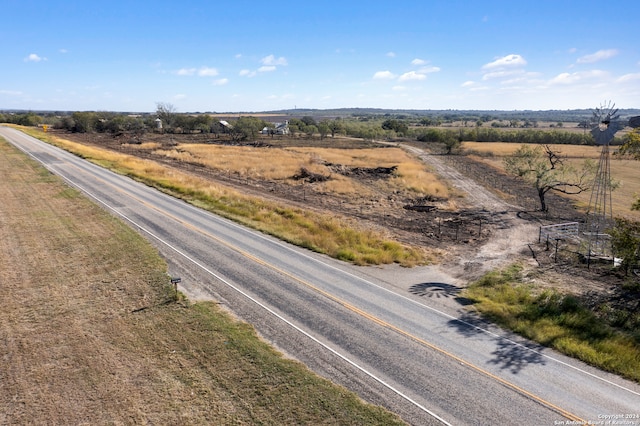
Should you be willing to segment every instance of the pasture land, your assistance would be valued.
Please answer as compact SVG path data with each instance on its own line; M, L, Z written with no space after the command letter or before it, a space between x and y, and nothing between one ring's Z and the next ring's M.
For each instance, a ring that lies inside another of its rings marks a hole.
M640 212L630 210L631 205L640 193L640 162L615 156L616 146L611 146L610 151L610 163L612 180L619 185L612 193L613 215L635 220L640 220ZM468 153L473 154L476 159L490 165L500 171L504 172L503 160L507 156L511 155L522 145L514 143L464 142L461 147ZM570 145L549 145L552 149L567 159L568 162L578 166L586 159L599 160L602 148L598 146ZM570 197L581 207L587 208L590 198L590 191Z
M177 147L172 149L156 149L154 153L187 162L193 162L220 171L237 174L250 179L262 179L282 181L291 185L301 184L300 173L303 168L310 174L326 177L325 181L320 182L312 189L318 192L345 194L352 196L369 197L373 195L370 189L352 177L350 171L357 169L396 168L389 178L378 182L397 191L410 191L419 196L435 196L448 198L448 188L426 169L425 165L399 148L341 149L305 147L274 148L268 149L243 146L233 146L198 144L181 144Z

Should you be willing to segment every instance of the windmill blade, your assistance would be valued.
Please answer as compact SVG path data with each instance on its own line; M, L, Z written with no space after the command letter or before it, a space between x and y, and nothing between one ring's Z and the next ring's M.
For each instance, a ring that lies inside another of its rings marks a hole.
M640 127L640 116L634 116L636 117L631 117L629 121L629 126L636 128Z

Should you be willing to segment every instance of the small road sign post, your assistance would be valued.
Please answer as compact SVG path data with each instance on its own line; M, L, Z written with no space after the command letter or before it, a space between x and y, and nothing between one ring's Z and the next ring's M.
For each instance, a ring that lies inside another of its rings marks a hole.
M171 285L172 283L174 287L175 297L176 301L178 298L178 293L177 284L181 282L181 278L177 277L173 277L172 279L171 277Z

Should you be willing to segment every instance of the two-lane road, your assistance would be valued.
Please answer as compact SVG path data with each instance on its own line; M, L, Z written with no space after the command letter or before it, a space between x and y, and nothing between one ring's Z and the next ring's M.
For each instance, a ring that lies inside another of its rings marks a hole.
M193 296L214 298L257 328L259 333L283 351L301 361L320 374L355 391L368 401L385 406L413 424L559 424L570 421L597 422L607 415L640 413L640 386L594 369L545 349L523 342L497 330L473 325L475 320L456 317L455 311L405 292L366 269L352 267L283 243L203 211L124 177L117 175L12 129L0 127L0 135L41 162L53 173L59 175L135 228L156 245L169 262L172 273L181 275L186 292ZM400 271L395 278L404 279ZM416 277L415 270L407 278Z

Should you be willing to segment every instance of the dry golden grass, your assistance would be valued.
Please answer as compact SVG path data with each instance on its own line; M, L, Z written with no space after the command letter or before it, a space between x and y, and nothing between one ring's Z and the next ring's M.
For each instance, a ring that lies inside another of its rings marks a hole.
M29 129L28 133L47 141L120 173L139 180L203 208L300 246L340 259L363 265L368 264L397 263L407 266L427 263L426 250L406 246L389 240L385 235L359 227L357 223L345 218L340 218L333 214L321 214L298 208L289 208L260 198L248 196L223 185L213 183L209 180L149 160L96 147L84 145L48 135L40 131Z
M612 192L612 205L614 216L624 217L629 219L640 220L640 212L630 210L633 201L640 193L640 162L627 159L622 159L614 154L616 147L611 147L610 163L612 179L620 185ZM504 157L512 154L523 144L511 143L498 143L464 142L462 146L466 151L477 153L483 161L501 170L504 168L503 161ZM579 166L586 159L599 160L602 148L598 146L568 145L549 145L555 151L568 158L569 162ZM572 197L582 207L588 206L591 195L589 191Z
M407 154L404 150L397 148L363 149L340 149L303 147L289 148L270 148L236 147L195 144L182 144L174 150L156 150L155 153L167 156L178 160L194 162L225 172L234 173L251 178L279 180L293 184L300 184L291 178L298 174L303 167L310 172L332 177L330 181L317 185L318 191L342 194L354 194L365 195L370 191L354 179L333 172L326 164L369 168L398 166L396 175L385 184L400 190L407 190L420 195L429 195L444 198L449 197L447 186L438 180L436 176L428 171L423 163Z
M519 143L489 142L463 142L462 147L464 150L485 155L502 157L512 154L523 145ZM575 145L559 144L549 144L551 149L569 158L599 158L601 150L598 146Z
M401 189L407 189L420 195L429 195L444 199L448 198L450 194L446 185L431 173L425 169L424 163L413 160L399 163L395 178L391 178L391 185Z
M149 150L159 149L161 146L161 144L156 142L143 142L145 143L137 144L123 144L123 146L128 147L132 147L136 149L140 149Z

